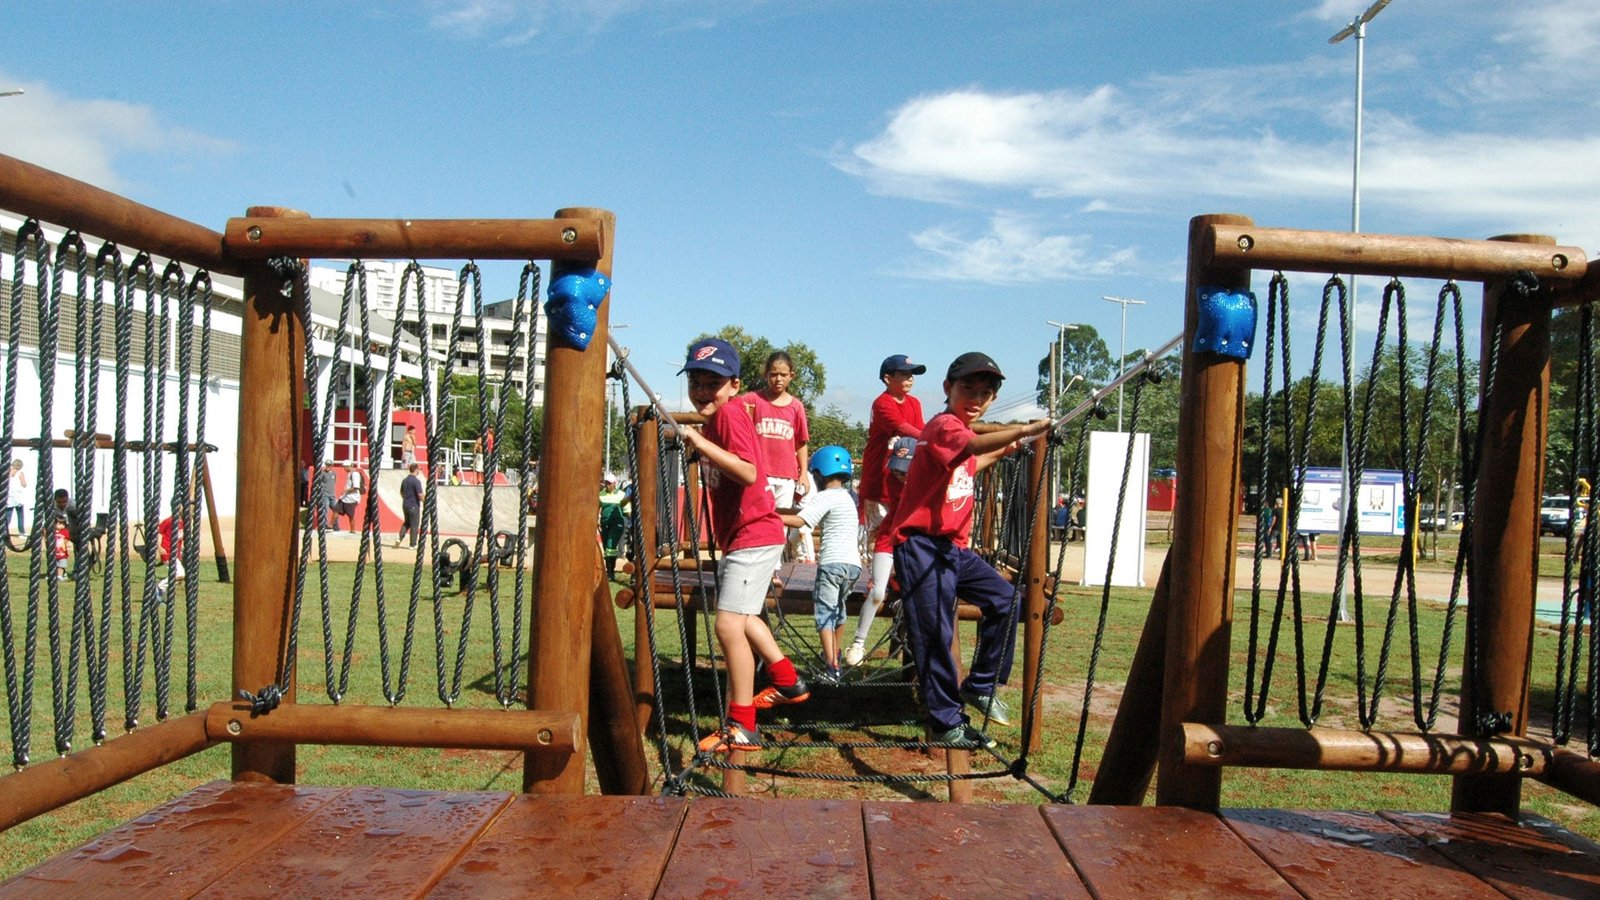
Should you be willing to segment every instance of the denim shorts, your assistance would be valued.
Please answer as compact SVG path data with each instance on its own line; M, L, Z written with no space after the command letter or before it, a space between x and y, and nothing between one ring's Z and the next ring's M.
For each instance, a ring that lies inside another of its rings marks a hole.
M861 573L861 566L845 563L827 563L818 566L814 588L814 617L818 632L839 628L843 624L846 598Z

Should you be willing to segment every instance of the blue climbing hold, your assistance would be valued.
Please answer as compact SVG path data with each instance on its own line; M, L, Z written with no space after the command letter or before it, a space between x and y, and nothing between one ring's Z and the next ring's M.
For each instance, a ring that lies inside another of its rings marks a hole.
M1218 287L1201 287L1199 291L1198 320L1193 349L1198 352L1206 352L1239 359L1248 359L1251 355L1257 315L1256 297L1250 291L1233 291Z
M566 345L579 350L586 349L594 334L597 323L597 310L608 294L611 284L610 278L592 269L579 269L565 272L550 282L545 308L550 320L552 336Z

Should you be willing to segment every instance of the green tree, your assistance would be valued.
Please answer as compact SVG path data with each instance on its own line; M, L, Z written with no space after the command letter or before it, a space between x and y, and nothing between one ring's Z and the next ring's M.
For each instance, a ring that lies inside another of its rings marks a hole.
M1055 387L1062 392L1057 415L1070 409L1075 403L1114 379L1119 372L1104 342L1092 326L1079 324L1075 329L1064 332L1060 356L1060 366ZM1051 381L1050 376L1052 354L1047 354L1038 364L1037 398L1040 406L1048 409L1050 404ZM1081 376L1081 380L1073 384L1074 376Z
M813 350L802 342L791 342L781 347L775 345L765 337L749 335L741 326L729 325L714 333L702 333L692 340L688 346L708 337L716 337L727 341L739 353L741 364L740 380L743 390L756 390L764 386L764 366L769 355L777 349L788 353L792 360L795 376L788 390L810 408L826 390L826 370Z
M438 433L441 448L454 449L459 443L472 444L481 436L487 423L492 422L497 410L497 399L493 387L487 392L488 409L480 411L478 404L478 378L474 375L454 374L447 389L442 386L436 399L433 427ZM496 434L502 471L518 468L525 456L537 457L537 451L542 439L542 408L528 409L525 398L509 385L501 385L499 391L504 392L505 412L503 427ZM393 383L394 409L419 406L425 389L419 379L399 378ZM523 435L525 418L531 415L534 430L531 447L524 448Z
M812 413L808 419L810 434L809 446L814 451L822 446L837 445L846 448L855 460L860 460L864 451L867 429L863 423L849 420L844 410L836 405L830 404L825 410Z

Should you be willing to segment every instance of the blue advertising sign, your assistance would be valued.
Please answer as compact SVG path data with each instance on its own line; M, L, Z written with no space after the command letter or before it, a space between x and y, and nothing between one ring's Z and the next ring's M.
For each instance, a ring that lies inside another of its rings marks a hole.
M1365 470L1355 491L1359 533L1366 534L1404 535L1405 522L1403 472L1387 470ZM1308 467L1304 469L1305 483L1299 514L1294 526L1296 533L1341 533L1344 513L1341 469Z

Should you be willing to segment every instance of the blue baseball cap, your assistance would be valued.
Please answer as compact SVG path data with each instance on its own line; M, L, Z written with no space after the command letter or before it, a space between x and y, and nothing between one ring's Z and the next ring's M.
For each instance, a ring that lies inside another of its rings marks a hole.
M908 373L916 375L926 374L927 369L925 365L914 363L907 355L901 354L888 356L881 364L879 374L880 378L892 373Z
M692 370L704 370L727 378L740 378L740 361L738 353L727 341L716 338L705 338L690 346L685 363L679 374Z

